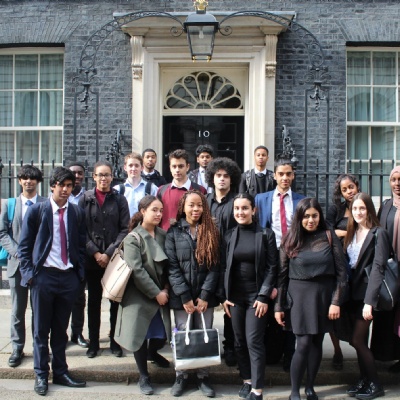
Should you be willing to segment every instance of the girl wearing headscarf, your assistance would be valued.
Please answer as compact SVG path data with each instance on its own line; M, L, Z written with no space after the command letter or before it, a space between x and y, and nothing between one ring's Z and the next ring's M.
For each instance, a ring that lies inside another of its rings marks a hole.
M391 361L400 359L400 309L399 304L394 310L390 311L376 313L374 321L371 344L371 349L376 360L383 361ZM378 216L381 226L387 230L393 249L398 257L400 254L400 166L396 166L391 172L389 178L389 182L392 193L392 198L385 200L379 209ZM400 361L398 361L390 367L389 371L393 373L400 373Z

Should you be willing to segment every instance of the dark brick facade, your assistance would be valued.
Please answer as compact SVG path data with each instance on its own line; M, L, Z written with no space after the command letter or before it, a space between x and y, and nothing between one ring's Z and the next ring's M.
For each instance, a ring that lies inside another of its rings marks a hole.
M279 36L277 55L276 94L276 154L281 150L281 127L284 123L290 130L301 166L315 168L316 158L320 158L321 168L325 170L326 150L329 144L330 171L335 170L339 158L344 165L346 146L346 44L372 44L397 45L400 40L400 8L398 0L314 0L292 1L286 0L264 1L220 1L210 0L208 11L237 11L247 9L257 9L267 11L294 11L296 15L295 21L314 34L323 47L329 78L324 83L326 100L321 102L320 111L315 111L313 100L309 98L313 87L312 80L308 76L309 68L308 54L298 35L294 32L288 31ZM79 103L77 116L77 141L74 143L74 93L83 89L72 80L76 75L82 48L87 39L103 25L112 20L114 12L130 12L139 10L182 11L192 11L192 3L188 1L117 0L111 1L65 0L61 1L21 0L2 0L0 4L2 19L0 26L0 45L12 47L26 45L65 44L64 157L68 160L76 153L78 159L88 159L91 164L95 159L96 127L95 107L90 107L86 115ZM108 36L97 53L98 77L93 89L99 92L99 139L100 159L104 156L118 128L127 133L128 149L132 125L131 104L132 93L131 50L128 36L118 31Z

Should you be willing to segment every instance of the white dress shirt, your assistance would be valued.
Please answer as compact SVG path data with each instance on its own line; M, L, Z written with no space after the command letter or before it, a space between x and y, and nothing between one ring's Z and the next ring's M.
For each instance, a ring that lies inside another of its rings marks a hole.
M272 206L272 210L271 227L275 234L277 247L279 249L282 237L281 223L280 216L280 199L279 192L276 188L273 193ZM287 195L284 198L285 212L287 224L287 229L289 230L292 222L293 216L293 207L292 192L290 188L285 194Z

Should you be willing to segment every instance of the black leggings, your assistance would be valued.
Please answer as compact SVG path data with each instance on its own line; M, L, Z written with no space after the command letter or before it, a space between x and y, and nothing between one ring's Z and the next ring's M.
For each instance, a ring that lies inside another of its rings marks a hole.
M360 378L367 378L367 380L376 384L379 384L379 380L375 363L374 357L372 352L368 346L369 332L370 325L372 321L370 320L359 319L353 318L353 322L354 326L352 335L350 345L354 347L357 353L357 357L360 371Z
M148 354L153 355L159 350L162 349L165 343L165 339L157 338L153 338L148 340L144 340L143 344L138 350L133 353L141 377L142 376L149 377L147 364Z
M296 335L296 339L297 343L295 352L292 359L290 372L291 378L291 396L294 398L300 397L300 385L306 369L307 371L306 388L313 388L315 380L322 358L322 346L324 337L324 333L312 335Z

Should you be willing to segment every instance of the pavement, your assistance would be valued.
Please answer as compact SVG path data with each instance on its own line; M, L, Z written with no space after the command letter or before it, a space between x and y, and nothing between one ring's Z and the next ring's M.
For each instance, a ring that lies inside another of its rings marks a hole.
M119 358L112 355L109 348L109 323L108 300L102 300L102 322L100 336L100 351L98 356L92 359L86 358L86 350L70 342L67 348L67 361L72 375L87 380L89 388L81 389L73 389L75 396L58 397L65 391L73 390L59 386L50 385L49 395L53 390L59 399L69 398L80 399L124 399L135 394L134 399L142 399L136 384L139 376L132 353L125 351L123 357ZM16 368L9 368L7 362L12 350L10 339L10 301L8 289L1 289L0 294L0 391L5 390L15 394L16 398L28 398L22 392L32 393L34 375L33 368L31 322L31 311L28 307L26 318L26 337L25 356L21 365ZM355 351L346 342L341 342L342 351L344 356L344 366L342 371L334 370L331 364L333 347L328 334L324 341L324 355L316 383L316 389L322 399L344 399L346 386L357 381L359 377ZM237 367L227 367L224 362L218 366L210 368L210 377L217 390L218 397L227 398L236 398L241 382ZM290 392L290 375L283 371L281 362L275 365L266 365L266 390L264 399L287 399ZM157 386L155 398L166 399L169 395L169 390L174 380L175 374L172 362L171 348L167 345L159 352L171 361L171 368L161 368L149 363L149 370L152 382ZM400 374L391 374L387 370L392 363L377 363L381 380L386 390L386 397L400 399ZM220 309L215 312L214 327L218 327L222 342L223 324L223 311ZM200 393L195 387L192 379L192 390L187 393L194 399ZM87 338L87 325L83 333ZM28 380L21 383L21 379Z

